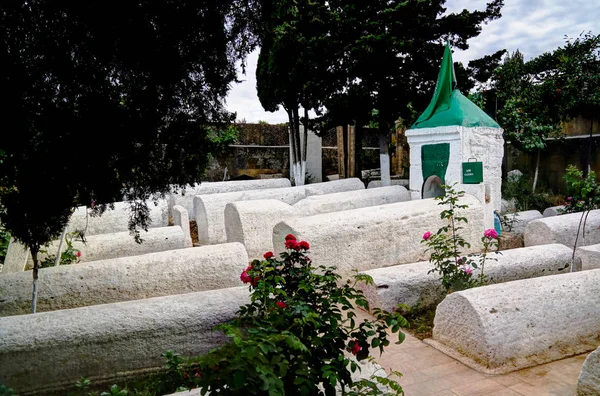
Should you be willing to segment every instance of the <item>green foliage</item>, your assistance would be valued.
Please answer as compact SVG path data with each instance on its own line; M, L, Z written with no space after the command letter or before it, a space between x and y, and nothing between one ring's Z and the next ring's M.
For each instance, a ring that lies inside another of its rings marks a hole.
M0 396L14 396L16 395L13 389L11 388L9 388L4 385L0 383Z
M585 212L596 209L600 207L600 187L597 182L595 171L590 171L585 177L582 171L578 170L575 166L569 165L564 176L567 186L567 192L568 196L565 203L564 213Z
M448 293L486 284L487 279L484 273L484 267L488 252L498 249L498 244L496 231L492 229L486 230L481 240L485 251L479 255L472 255L464 256L461 250L472 246L458 233L462 228L459 224L469 222L465 217L458 216L456 210L465 209L469 206L459 203L460 198L464 196L464 191L455 191L453 186L444 186L445 194L435 199L445 208L440 214L440 218L448 221L447 225L443 226L434 234L426 231L421 242L427 245L427 251L431 251L429 261L435 266L428 273L438 272L441 276L442 284ZM480 269L478 277L473 277L473 269Z
M207 135L209 126L228 125L233 117L224 107L224 99L232 82L236 81L236 65L257 43L251 31L261 6L253 1L226 0L217 2L134 2L120 5L117 12L104 5L33 0L26 3L1 2L0 10L0 56L3 66L0 78L0 107L8 120L4 133L11 138L0 140L0 220L13 237L31 248L33 257L41 246L58 237L68 220L73 207L89 204L93 198L98 206L123 199L144 201L156 193L167 193L172 185L180 186L200 180L213 145ZM147 212L142 204L132 207L132 228L147 226Z
M586 33L574 40L567 39L566 45L525 62L521 53L517 51L511 56L507 56L503 64L494 74L494 85L499 108L497 116L507 138L518 147L526 151L533 151L545 148L547 137L560 137L561 123L579 115L593 117L600 112L600 35Z
M234 322L220 324L215 327L226 334L230 341L203 356L185 360L170 351L165 354L168 370L129 390L130 394L159 395L183 389L200 388L201 394L256 395L333 395L337 386L348 395L402 394L402 388L392 380L379 377L353 382L350 374L360 369L351 354L358 360L368 359L372 349L382 352L391 343L387 332L398 333L398 344L405 339L400 329L408 324L400 314L373 309L374 320L358 321L353 310L358 307L368 310L369 305L363 293L355 288L357 282L373 283L368 275L358 274L343 284L334 267L313 267L311 261L306 255L309 245L288 234L286 238L286 251L277 258L269 251L263 261L256 260L242 272L241 279L250 285L251 302L241 307Z
M209 127L207 131L207 136L208 140L212 143L211 154L213 156L219 156L224 154L228 152L230 148L230 145L234 144L238 141L239 137L239 132L236 127L232 125L229 125L224 128Z
M504 181L502 188L502 198L509 200L514 200L516 209L516 211L538 210L538 211L542 212L547 208L551 206L555 206L554 199L554 195L548 190L540 189L536 192L532 194L532 184L527 174L520 177L510 178Z
M65 238L64 244L66 245L61 253L60 265L66 265L80 262L78 261L81 254L79 250L73 247L73 239L77 233L75 232L73 233L66 233ZM46 268L55 266L56 255L48 252L49 245L39 251L46 256L45 259L40 261L39 268Z
M0 223L0 264L4 263L6 255L10 241L10 233L6 231L2 225Z

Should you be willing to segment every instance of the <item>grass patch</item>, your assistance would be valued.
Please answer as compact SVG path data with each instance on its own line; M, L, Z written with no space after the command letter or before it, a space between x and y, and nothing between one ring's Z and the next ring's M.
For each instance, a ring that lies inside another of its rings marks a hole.
M407 312L403 313L403 316L409 321L409 327L403 329L420 340L432 337L433 325L436 307L433 307L428 309L420 309L414 308Z

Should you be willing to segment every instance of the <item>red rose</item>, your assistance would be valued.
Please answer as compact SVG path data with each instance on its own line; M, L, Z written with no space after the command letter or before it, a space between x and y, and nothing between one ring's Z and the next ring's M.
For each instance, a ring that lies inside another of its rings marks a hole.
M296 241L296 237L294 235L290 234L288 234L287 236L286 234L285 240L287 241L291 240Z
M286 308L287 304L286 306L286 303L279 301L277 301L276 304L278 307L284 309L282 308Z
M77 255L78 258L81 257L81 252L79 251L78 250Z
M261 279L258 277L254 278L252 278L251 280L251 284L254 288L259 283L257 282Z
M241 273L240 278L241 280L244 284L249 283L253 280L252 279L249 275L246 269Z
M310 249L310 247L309 243L305 241L301 241L299 244L299 246L301 249L308 250Z
M299 250L300 248L300 247L299 243L295 240L287 240L285 243L285 248L288 249Z
M273 257L274 256L273 252L269 251L270 252L266 252L264 255L264 258L268 260L268 259Z
M360 345L359 345L357 341L355 341L352 347L351 351L353 355L357 355L358 352L362 349Z

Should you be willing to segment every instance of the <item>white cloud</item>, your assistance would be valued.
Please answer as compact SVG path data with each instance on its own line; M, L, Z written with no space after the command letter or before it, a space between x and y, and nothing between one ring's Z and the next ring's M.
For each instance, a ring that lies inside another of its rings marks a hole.
M525 60L564 45L564 36L575 37L584 32L591 31L596 34L600 33L600 9L598 0L505 0L501 18L484 26L480 35L469 41L470 47L467 51L454 50L454 60L465 63L505 48L511 53L518 49L525 55ZM240 73L239 77L243 82L234 86L227 99L227 106L230 111L237 112L237 118L252 122L263 120L273 123L287 122L287 114L282 109L274 113L264 112L256 94L256 65L258 58L258 50L248 57L246 75ZM449 13L459 11L465 8L472 10L485 8L486 0L449 0L446 4Z

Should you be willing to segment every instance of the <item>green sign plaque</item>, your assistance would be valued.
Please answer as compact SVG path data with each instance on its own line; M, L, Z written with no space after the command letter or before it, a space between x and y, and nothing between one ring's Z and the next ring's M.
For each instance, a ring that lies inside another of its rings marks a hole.
M463 184L478 184L483 182L483 167L482 162L462 162L463 178Z

